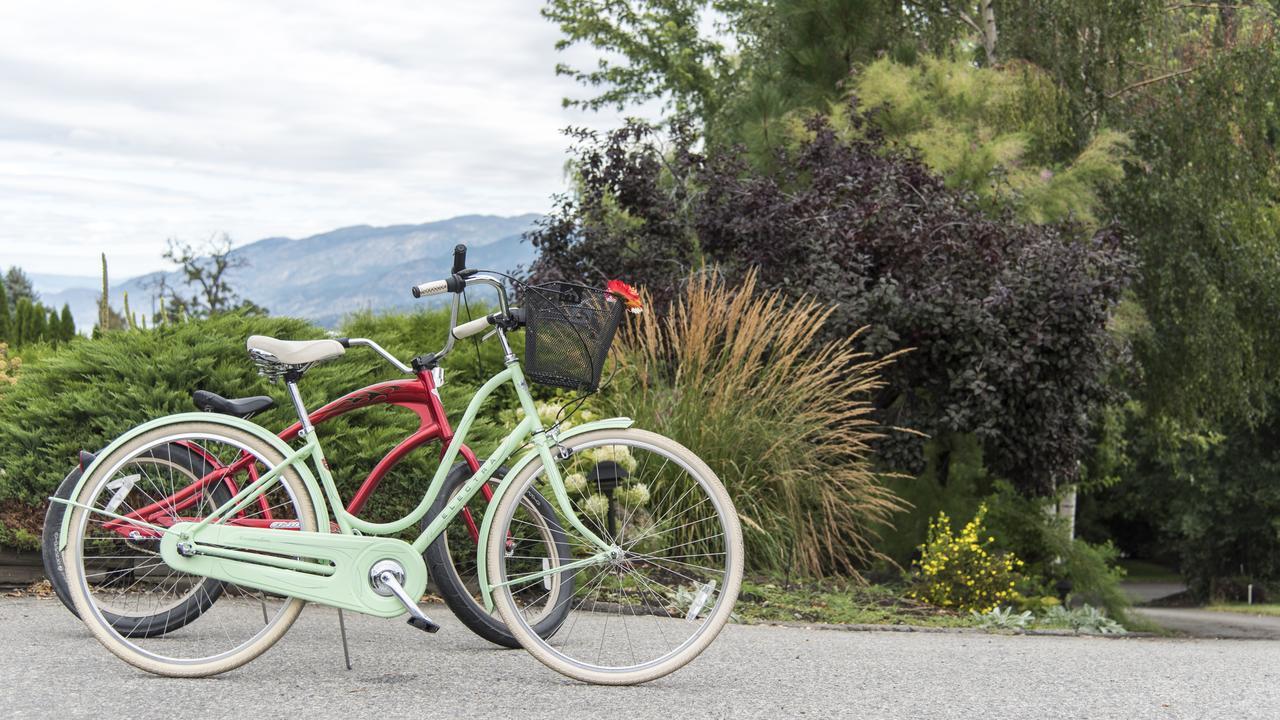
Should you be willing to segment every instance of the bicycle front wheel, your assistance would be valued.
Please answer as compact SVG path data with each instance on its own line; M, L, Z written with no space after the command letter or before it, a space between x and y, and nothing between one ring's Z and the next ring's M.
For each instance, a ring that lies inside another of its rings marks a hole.
M572 606L558 633L546 639L533 632L530 621L545 612L538 594L524 590L543 582L550 563L540 558L507 552L510 537L518 540L533 531L524 496L537 492L553 498L545 466L537 460L525 468L500 500L486 547L495 604L512 634L540 661L564 675L590 683L619 685L646 682L676 671L702 652L728 621L741 584L743 560L742 534L734 506L718 478L696 455L674 441L646 431L631 429L593 431L570 439L553 450L574 513L592 533L613 547L613 556L577 568ZM574 562L596 557L602 550L568 520L556 504ZM537 543L521 545L537 551Z

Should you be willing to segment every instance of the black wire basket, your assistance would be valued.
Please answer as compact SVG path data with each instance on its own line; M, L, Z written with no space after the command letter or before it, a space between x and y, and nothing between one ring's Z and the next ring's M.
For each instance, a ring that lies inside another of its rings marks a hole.
M593 392L598 389L605 361L625 309L625 302L605 290L563 282L526 287L522 301L527 323L524 372L528 379L541 384L581 391Z

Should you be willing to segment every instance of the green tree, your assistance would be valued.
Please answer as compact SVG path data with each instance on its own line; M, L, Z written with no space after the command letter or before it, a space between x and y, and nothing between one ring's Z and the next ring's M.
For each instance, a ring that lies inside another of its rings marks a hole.
M195 317L206 317L242 307L252 311L263 311L258 305L238 303L238 297L231 285L229 273L248 264L246 259L233 254L231 239L224 233L198 246L172 239L168 239L168 247L163 257L178 265L190 293L184 296L178 288L161 283L160 291L170 293L165 302L179 312Z
M1135 289L1146 317L1134 337L1134 347L1143 371L1135 390L1148 412L1177 419L1182 425L1225 422L1255 424L1272 412L1280 383L1280 217L1280 178L1276 145L1280 132L1280 42L1269 27L1246 25L1253 41L1215 50L1218 32L1207 30L1184 39L1186 54L1203 53L1191 72L1142 88L1124 99L1125 120L1140 160L1114 195L1113 208L1135 237L1144 272Z
M15 311L13 321L13 330L11 335L14 346L19 347L31 340L30 333L32 329L32 321L33 307L29 298L24 297L18 300L15 305Z
M989 56L995 52L996 10L991 0L922 0L911 2L878 0L551 0L542 13L563 32L557 48L586 44L604 54L595 69L585 70L559 65L557 71L601 92L589 100L565 99L565 105L596 109L608 106L623 108L660 98L679 116L691 116L718 142L745 142L754 147L772 147L772 135L786 114L800 108L816 108L838 99L850 74L860 64L885 55L909 62L921 50L946 48L970 30L976 32Z
M838 102L855 67L885 53L902 58L914 57L915 45L909 38L910 22L901 3L879 0L780 0L770 4L758 3L755 22L748 25L753 35L738 58L741 67L730 95L721 102L721 115L707 119L709 137L719 144L745 143L758 157L767 159L786 136L786 117L798 110L818 110Z
M20 267L11 266L5 275L4 282L11 302L15 304L24 298L34 303L39 299L28 276Z
M8 342L12 341L11 330L11 318L10 314L6 288L4 282L0 280L0 342Z
M998 60L998 46L1000 25L997 21L997 2L993 0L905 0L905 6L922 28L937 28L945 34L941 37L935 32L933 39L935 48L939 40L956 31L971 32L982 49L981 60L985 66L994 66Z
M76 335L76 328L69 304L64 304L60 316L59 323L60 331L59 336L61 340L66 341L73 339Z
M1066 106L1066 97L1044 72L1024 63L1000 68L979 68L969 61L926 56L909 65L881 58L859 71L851 87L871 126L919 153L926 164L945 178L949 186L972 193L989 209L1007 205L1028 221L1038 223L1076 221L1095 228L1107 213L1103 205L1103 193L1124 178L1124 163L1129 157L1127 136L1112 130L1097 131L1081 152L1059 163L1053 150L1069 131L1062 122L1060 110ZM841 104L831 112L833 124L846 133L858 131Z
M1059 151L1068 154L1078 153L1102 124L1118 120L1112 111L1117 99L1126 95L1138 83L1149 82L1165 73L1168 61L1162 48L1169 47L1170 24L1182 10L1163 0L1002 0L998 6L1002 61L1026 61L1046 72L1064 93L1067 102L1061 113L1069 130Z
M47 335L47 315L45 309L41 303L36 303L31 306L29 317L30 326L27 332L27 342L39 342L45 340Z
M569 77L585 87L597 89L600 94L586 99L564 98L564 106L596 110L607 107L622 108L660 98L675 113L704 117L715 113L723 93L719 87L733 75L733 64L723 43L701 31L701 24L708 12L719 12L733 18L741 7L755 4L741 0L549 0L541 14L558 25L564 37L555 45L559 51L584 43L604 53L594 69L584 70L561 63L556 66L556 74Z

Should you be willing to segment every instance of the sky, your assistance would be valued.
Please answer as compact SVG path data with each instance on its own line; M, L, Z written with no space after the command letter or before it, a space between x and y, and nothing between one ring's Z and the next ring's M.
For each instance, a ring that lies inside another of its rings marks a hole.
M417 223L469 213L513 214L548 211L551 194L563 190L567 140L559 131L567 125L615 127L622 115L561 108L561 98L589 92L554 74L556 62L591 63L590 50L555 51L558 29L539 15L539 0L361 0L220 0L216 2L42 0L6 4L0 28L0 266L19 265L29 272L96 276L99 252L107 252L113 277L123 278L163 268L162 251L169 236L196 243L224 231L239 245L269 236L301 237L345 226Z

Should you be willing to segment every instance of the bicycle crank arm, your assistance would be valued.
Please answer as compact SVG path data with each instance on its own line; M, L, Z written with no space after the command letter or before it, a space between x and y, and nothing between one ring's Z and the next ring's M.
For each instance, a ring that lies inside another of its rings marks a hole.
M402 585L404 578L404 569L392 560L385 560L377 563L370 569L370 580L375 592L384 596L390 595L396 597L403 605L410 615L409 624L428 633L436 633L441 627L425 615L420 609L414 599L407 594Z
M427 584L427 571L422 557L409 544L394 538L348 535L215 524L199 528L193 523L177 523L164 534L159 547L162 559L175 570L208 577L254 589L380 617L397 617L410 608L395 592L384 594L376 588L372 569L381 562L393 562L402 572L396 583L405 598L421 597Z

